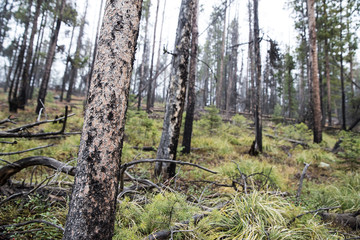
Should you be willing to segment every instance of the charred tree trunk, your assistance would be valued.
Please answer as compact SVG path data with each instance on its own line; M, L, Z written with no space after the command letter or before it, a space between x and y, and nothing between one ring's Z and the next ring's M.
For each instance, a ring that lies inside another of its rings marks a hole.
M255 140L252 148L250 152L251 155L256 155L262 152L262 131L261 108L261 68L260 45L259 31L258 12L258 0L254 0L254 46L255 68L255 81L256 79L255 85L256 89L254 88L254 111L255 133Z
M182 0L181 4L174 50L174 55L172 61L172 67L170 77L170 82L167 100L162 134L157 154L157 159L170 159L175 160L180 132L181 123L185 100L186 84L188 73L188 63L190 44L191 28L190 23L193 0ZM173 163L162 163L158 162L155 167L155 175L158 176L162 175L163 179L168 179L175 176L176 165Z
M191 142L193 126L194 115L196 99L195 85L196 79L197 62L198 44L198 4L198 0L193 0L192 19L192 31L191 36L192 34L191 45L191 52L190 67L189 74L188 93L188 97L186 113L185 124L182 144L183 148L182 153L190 153L191 147Z
M312 84L312 96L313 118L313 123L314 142L319 144L322 140L322 127L321 122L322 116L321 112L320 91L318 72L318 65L317 44L316 27L315 12L314 5L316 0L308 0L308 7L309 29L310 55L309 61L310 71L310 76Z
M138 37L142 0L127 1L123 0L107 0L99 41L98 51L91 83L81 140L78 159L77 170L65 228L64 239L111 239L113 235L119 179L120 175L121 153L123 144L125 119L133 63L135 58L136 42Z
M56 25L51 38L49 48L47 54L44 73L42 77L41 85L39 91L39 93L37 101L37 106L35 112L39 113L41 108L43 108L43 104L45 103L45 99L47 92L48 85L50 77L52 65L55 54L56 47L59 33L62 21L64 8L65 8L65 0L61 0L59 8L59 16L58 16L56 21Z
M62 84L60 96L60 101L62 102L64 97L65 87L66 89L66 84L68 80L69 76L69 64L71 59L70 54L70 53L72 46L73 38L75 30L76 25L74 24L71 35L69 48L68 51L67 56L64 73L62 81Z
M20 109L24 109L27 102L28 96L28 90L30 86L30 66L32 58L33 52L33 48L35 35L37 31L38 19L38 18L40 14L41 7L43 0L37 0L36 10L34 16L31 34L30 36L29 43L27 51L25 64L24 67L22 76L22 80L19 94L18 99L18 106Z

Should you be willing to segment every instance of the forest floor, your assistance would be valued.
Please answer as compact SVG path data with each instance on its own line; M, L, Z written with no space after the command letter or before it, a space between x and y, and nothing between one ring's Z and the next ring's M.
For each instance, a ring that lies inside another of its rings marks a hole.
M191 154L182 154L180 146L177 160L202 166L217 173L210 173L194 166L178 165L176 177L165 183L153 178L154 163L137 164L127 169L124 190L119 194L114 239L193 239L360 239L360 176L358 168L360 152L360 138L358 133L349 133L335 129L324 131L322 144L312 144L312 133L305 124L288 124L278 118L263 120L263 153L258 156L250 156L248 152L254 139L253 121L242 115L234 115L226 121L222 120L215 108L209 108L199 114L199 120L195 120ZM73 177L44 166L30 166L15 174L0 187L0 239L61 239ZM70 104L56 100L57 93L49 92L46 101L46 118L52 120L64 114L65 104L70 105L69 114L76 114L67 118L65 131L61 132L63 124L51 122L30 128L23 128L18 134L50 133L60 133L56 135L30 138L0 138L0 183L2 178L1 169L21 159L36 156L43 156L55 159L70 166L75 166L83 120L83 98L74 98ZM155 158L162 128L162 112L155 112L149 116L144 111L136 111L130 101L127 117L122 163L127 163L136 160ZM0 120L12 119L0 126L2 132L17 127L36 122L35 105L33 99L26 108L15 114L9 113L6 94L0 92ZM16 154L8 154L35 148L41 146L45 148ZM301 175L305 178L299 195L298 191ZM335 152L333 148L341 137L342 142ZM304 166L309 167L303 175ZM40 121L45 119L44 113Z

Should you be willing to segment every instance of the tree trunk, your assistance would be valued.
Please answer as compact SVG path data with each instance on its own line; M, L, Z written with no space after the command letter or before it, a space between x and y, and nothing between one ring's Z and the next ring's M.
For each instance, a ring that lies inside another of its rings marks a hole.
M27 102L28 96L28 90L30 86L30 66L32 58L33 52L34 38L37 31L38 19L38 18L40 14L41 7L43 0L37 0L36 10L34 16L32 29L29 41L28 49L27 50L26 59L24 67L22 76L22 80L19 94L18 99L18 106L20 109L24 109Z
M253 92L254 94L254 111L255 133L255 139L253 147L253 151L251 151L252 156L262 152L262 131L261 108L261 68L260 45L259 31L258 12L258 0L254 0L254 44L255 70L255 87Z
M42 79L37 102L37 106L35 112L38 114L45 103L45 98L47 93L47 89L50 77L52 65L54 59L57 42L60 29L62 21L63 13L65 6L65 0L61 0L61 2L59 8L59 16L57 17L55 29L54 30L50 41L49 48L47 54L44 72Z
M74 24L71 35L70 42L68 50L67 56L64 73L62 81L62 84L60 96L60 101L62 102L64 97L65 87L66 89L66 84L68 80L69 76L69 64L71 59L70 54L72 46L73 38L76 26L75 24Z
M326 76L327 92L327 107L328 121L328 125L331 126L332 126L332 116L331 97L331 84L330 71L329 52L328 41L329 40L325 39L325 72Z
M156 84L154 84L153 73L153 65L155 49L156 37L157 24L158 18L159 6L160 4L159 0L157 0L157 5L155 19L154 29L153 38L151 58L149 75L148 86L147 100L146 111L149 113L153 107L155 99L155 92Z
M170 77L170 82L167 100L162 134L157 154L157 159L176 159L176 155L184 106L185 100L186 84L188 72L188 63L190 44L191 28L190 24L193 0L182 0L180 10L173 57L172 62L172 67ZM155 176L159 176L162 175L163 179L168 179L175 176L176 165L173 163L157 163L155 167Z
M142 96L144 79L145 77L145 68L147 57L147 49L148 45L147 38L149 21L150 13L149 14L150 3L151 5L150 0L143 2L147 4L145 7L145 28L144 33L145 31L144 42L142 58L142 62L141 65L139 83L138 96L138 100L137 109L140 110L141 106Z
M191 54L190 65L189 76L188 93L188 97L186 113L185 124L184 129L183 140L182 144L183 148L182 153L190 153L191 147L191 142L193 126L194 114L196 99L195 85L196 79L197 62L198 44L198 0L193 0L192 19L192 30L191 37L192 35L191 44Z
M86 21L86 18L88 6L88 1L86 1L85 11L81 21L81 23L78 38L77 40L77 44L74 58L72 62L72 67L71 69L68 89L66 99L67 102L70 102L74 86L78 73L79 68L81 67L81 63L82 59L81 58L80 53L82 46L82 40L84 33L84 29Z
M127 1L123 0L107 0L99 41L98 50L91 83L81 140L79 152L77 170L65 228L64 239L111 239L113 235L120 170L122 149L124 136L124 128L133 62L135 58L136 42L138 37L142 0Z
M224 72L224 64L225 44L225 40L226 24L227 6L226 7L227 1L228 0L224 1L224 12L223 29L222 36L221 51L220 70L219 74L218 81L216 84L216 105L219 110L220 108L220 110L224 108L223 103L223 92Z
M316 27L315 12L314 5L316 0L307 0L308 4L309 31L310 53L309 63L310 71L310 76L312 84L312 96L313 118L313 123L314 142L319 144L322 140L322 131L321 120L322 116L321 112L320 91L319 81L318 74L318 67L317 44Z

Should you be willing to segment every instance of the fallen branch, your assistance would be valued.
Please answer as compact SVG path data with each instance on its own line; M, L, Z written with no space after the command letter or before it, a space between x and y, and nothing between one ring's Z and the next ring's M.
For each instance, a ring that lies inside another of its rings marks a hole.
M76 168L68 165L55 159L43 156L32 156L34 157L29 157L21 159L11 164L6 165L0 169L0 186L4 185L9 178L23 169L28 167L33 166L39 165L49 167L67 174L74 176L76 171Z
M4 132L0 132L0 138L15 138L13 137L22 138L28 138L41 137L55 135L63 134L65 130L68 114L68 106L66 106L65 109L65 115L62 128L61 130L57 132L41 133L35 133L33 134L29 132L18 132L20 133L13 132L8 132L14 130L9 130ZM24 130L25 129L20 129L16 131ZM50 121L53 122L53 120ZM16 128L18 129L20 128ZM28 128L24 128L26 129Z
M303 182L307 169L310 165L310 164L305 163L305 166L301 175L299 185L296 196L296 201L299 202L302 188Z
M310 146L307 143L297 140L286 138L279 138L275 136L268 134L263 134L266 136L273 139L278 139L290 142L291 143L300 145L307 148Z
M8 122L15 124L16 124L16 122L12 120L17 119L15 118L10 118L12 117L11 114L8 118L0 121L0 125L1 125Z
M342 206L336 206L334 207L325 207L321 208L311 211L306 212L302 214L296 216L289 221L288 225L291 225L296 219L308 214L317 213L321 211L326 211L339 208Z
M8 144L13 145L17 144L17 141L11 141L13 142L5 141L0 141L1 144Z
M56 145L54 144L50 144L48 145L42 146L29 149L21 151L13 152L4 153L0 153L0 156L7 156L12 155L19 154L31 151L35 151L36 150L50 147Z
M122 192L124 188L124 174L127 168L130 166L142 163L151 163L160 162L173 163L181 165L187 165L199 168L205 171L215 174L217 174L217 172L211 170L196 164L192 163L174 160L164 159L142 159L140 160L134 161L127 163L124 164L120 166L121 171L120 176L120 192ZM0 175L1 177L1 173ZM1 185L1 181L0 183Z
M19 227L34 223L42 223L56 228L64 232L64 228L60 226L50 222L44 220L38 219L33 219L35 220L25 221L27 222L13 224L7 225L2 225L1 224L0 229L5 229L9 227Z

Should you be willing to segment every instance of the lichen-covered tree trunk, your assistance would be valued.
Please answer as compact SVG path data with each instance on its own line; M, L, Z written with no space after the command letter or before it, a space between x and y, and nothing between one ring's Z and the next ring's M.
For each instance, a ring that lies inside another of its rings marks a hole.
M322 118L321 109L320 94L320 90L318 74L318 65L317 44L316 27L315 12L314 5L316 0L308 0L308 7L309 29L310 55L309 61L310 71L310 77L312 80L312 95L313 117L313 123L314 142L319 144L322 140L322 129L321 122Z
M52 65L54 59L58 38L59 33L62 21L64 8L65 8L65 0L61 0L59 11L59 16L57 17L56 24L55 28L50 41L49 48L47 54L44 72L41 83L38 96L37 105L35 112L39 113L41 108L43 108L43 104L45 103L45 98L47 93L47 89L50 77Z
M198 42L198 26L197 22L198 16L198 0L193 0L194 4L193 3L192 16L192 29L191 50L191 54L189 74L188 93L188 97L186 113L185 124L184 129L183 140L182 144L183 148L182 153L190 153L193 124L195 107L196 97L195 89L196 75L197 64Z
M135 53L141 12L142 0L107 0L98 46L98 50L91 82L80 145L76 175L65 228L64 239L111 239L113 235L120 169L122 148L123 144L125 119L132 69Z
M193 0L182 0L180 10L175 43L174 54L172 61L172 67L170 77L170 82L163 125L163 129L161 138L157 153L157 159L176 159L176 151L177 149L184 106L185 100L186 84L188 72L188 62L190 45L191 27L190 20L191 22L191 12ZM167 179L172 177L175 175L176 165L174 164L157 163L155 167L155 175L158 176L162 175L163 179Z

